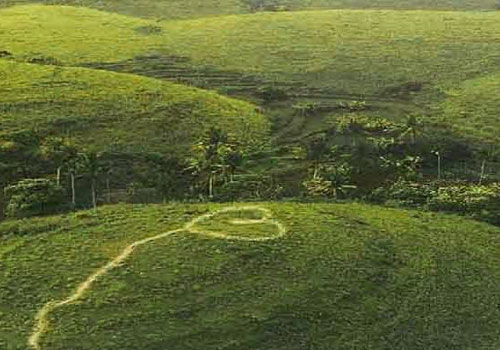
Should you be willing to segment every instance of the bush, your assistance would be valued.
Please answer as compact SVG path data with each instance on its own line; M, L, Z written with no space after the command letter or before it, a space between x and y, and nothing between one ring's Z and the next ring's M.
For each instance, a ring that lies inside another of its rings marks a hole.
M435 195L429 201L428 205L431 210L451 212L457 213L494 224L500 224L500 184L491 184L489 185L457 185L439 188Z
M455 213L497 225L500 225L500 184L495 183L487 185L459 184L455 184L447 185L436 182L428 183L416 183L400 180L387 188L379 188L372 192L370 199L377 202L391 205L409 207L418 207L431 210L451 213Z
M236 177L235 181L226 183L217 189L214 199L218 201L234 201L245 200L250 201L273 200L278 200L282 198L283 192L283 187L274 180L271 176L255 175L241 175Z
M61 187L57 186L55 182L49 179L24 179L15 184L5 188L5 193L7 199L6 215L9 217L29 217L39 215L53 214L62 211L68 207L64 191Z
M407 206L411 207L422 206L426 206L431 198L435 197L438 187L438 186L433 183L420 183L412 182L400 179L389 187L382 187L373 191L370 198L373 201L381 203L390 203L399 206Z

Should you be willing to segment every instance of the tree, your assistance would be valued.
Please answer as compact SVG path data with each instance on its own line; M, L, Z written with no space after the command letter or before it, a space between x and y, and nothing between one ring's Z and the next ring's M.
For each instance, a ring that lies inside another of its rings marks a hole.
M90 179L91 187L92 205L95 210L97 207L97 183L98 177L101 171L100 166L100 154L94 151L86 151L81 154L81 163L80 167L87 175Z
M319 170L322 163L328 156L330 150L328 144L327 138L323 133L321 135L315 138L308 141L305 146L306 152L306 159L312 163L313 169L313 179L317 178L319 174Z
M479 185L481 185L486 175L486 170L487 162L492 160L498 156L498 152L495 146L491 145L487 147L482 149L478 152L479 156L482 158L481 162L481 166L479 180Z
M198 143L194 145L195 157L189 159L189 165L188 169L194 174L200 178L202 183L208 183L208 194L209 198L213 198L214 194L214 188L216 185L217 174L224 172L224 165L221 156L221 150L224 144L228 141L228 137L226 133L220 129L213 127L211 127Z
M404 140L409 139L412 145L416 143L417 138L424 134L422 121L414 115L409 115L406 119L405 123L402 127L400 136L399 137L400 140Z
M226 164L229 169L229 172L230 182L233 182L235 173L238 167L242 166L244 162L245 155L240 151L231 147L228 147L227 150L223 156L223 160L224 164Z
M59 186L49 179L42 178L40 179L25 179L18 182L5 188L5 194L8 199L8 204L6 210L7 217L25 217L50 214L55 213L66 207L66 203L63 189Z
M41 149L41 153L44 158L49 161L53 162L56 168L56 182L57 186L60 186L61 172L62 168L67 165L71 158L75 157L77 150L75 145L71 143L68 139L64 139L59 137L49 137L42 142Z

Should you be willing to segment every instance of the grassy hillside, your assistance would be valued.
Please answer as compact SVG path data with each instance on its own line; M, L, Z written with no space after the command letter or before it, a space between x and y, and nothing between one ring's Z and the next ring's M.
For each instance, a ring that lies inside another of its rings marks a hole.
M213 93L144 77L85 69L23 64L0 60L0 135L36 128L46 134L72 136L80 145L101 149L118 146L128 149L139 149L159 151L176 151L185 152L192 143L214 124L249 146L265 142L269 124L263 116L255 112L255 107L248 103L230 99Z
M78 65L85 63L112 62L154 53L168 57L175 56L191 60L193 64L207 64L223 70L272 76L278 80L292 80L305 83L310 87L320 87L328 92L368 94L383 94L385 89L410 82L419 82L430 85L446 81L457 81L498 70L495 53L499 51L500 12L479 13L408 11L324 11L292 13L267 13L249 16L230 16L212 19L159 23L79 8L26 6L0 10L0 38L3 50L8 50L16 60L34 60L39 55L66 64Z
M427 107L441 103L446 97L446 92L465 81L499 73L497 55L500 50L500 12L372 11L349 10L313 11L290 13L261 13L253 15L231 16L183 21L157 22L80 8L64 7L22 6L0 10L0 50L9 51L11 60L66 65L84 65L177 81L230 94L234 93L252 98L260 98L260 89L283 90L289 100L288 105L310 101L316 102L326 111L336 111L339 101L365 100L370 114L401 117L410 112L429 114ZM305 121L290 121L287 116L279 125L302 125ZM278 114L289 116L295 112L288 107L279 107ZM477 133L477 138L493 134ZM453 123L462 121L453 117Z
M235 227L231 218L259 218L263 213L255 209L223 214L197 226L200 233L179 232L139 247L123 264L98 280L79 302L59 308L49 315L50 327L42 338L43 349L164 349L167 344L169 349L373 349L493 349L500 345L498 330L499 311L500 265L498 260L500 233L497 228L451 216L393 210L357 204L280 204L264 204L288 230L283 238L260 243L218 239L206 234L214 230L241 237L276 234L274 225ZM96 269L118 255L125 246L137 240L180 228L189 220L221 207L217 205L169 205L165 206L118 206L101 208L97 213L83 212L60 217L4 222L0 226L0 347L14 350L24 349L38 309L49 300L63 300Z
M454 125L459 132L465 135L470 135L491 143L498 143L500 140L500 127L499 123L500 117L500 74L493 74L486 77L467 81L455 89L448 92L449 96L443 105L445 117L449 123Z
M9 6L22 4L35 3L81 6L88 7L135 16L173 19L180 18L188 18L229 14L236 14L252 12L259 3L266 5L284 6L288 10L293 10L323 8L371 8L424 9L483 10L496 9L499 3L495 0L442 0L438 2L431 0L380 0L376 1L364 0L222 0L115 0L109 1L87 0L2 0L0 6Z

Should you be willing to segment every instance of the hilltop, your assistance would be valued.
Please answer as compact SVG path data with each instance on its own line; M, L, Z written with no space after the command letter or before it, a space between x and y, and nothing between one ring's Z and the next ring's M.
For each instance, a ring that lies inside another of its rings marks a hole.
M229 237L277 237L275 224L256 224L265 212L255 208L224 213L197 225L196 233L182 230L140 246L115 269L102 276L84 294L82 299L53 311L49 316L50 326L42 337L43 349L161 349L168 343L169 349L298 349L310 348L375 349L493 349L500 344L498 335L500 271L498 256L500 233L498 228L452 216L381 208L358 204L329 204L257 203L257 207L269 209L286 230L285 236L262 242L238 241ZM46 302L65 299L89 276L116 256L132 242L180 228L195 217L227 207L223 205L176 205L113 206L62 216L0 223L0 313L0 345L8 344L12 350L23 349L34 325L34 315ZM241 227L235 225L243 219L257 222ZM227 239L213 238L212 231L221 232Z
M246 148L267 142L268 122L264 116L256 112L255 105L221 96L215 93L145 77L79 68L67 68L55 66L18 63L0 60L0 119L0 137L35 129L45 136L71 137L78 145L101 151L116 148L175 153L186 156L193 144L214 124L238 140Z
M89 7L134 16L156 18L173 19L248 13L258 11L285 11L311 9L354 8L416 9L463 10L489 10L498 9L499 3L495 0L442 0L438 2L429 0L380 0L376 1L364 0L221 0L138 0L103 1L95 0L3 0L0 6L10 6L22 4L35 3L64 5Z
M258 102L264 89L270 96L277 95L289 99L290 103L313 102L335 112L338 101L366 101L368 115L384 115L395 119L410 112L435 116L437 108L446 98L446 93L466 81L499 73L496 55L500 48L497 34L500 30L500 12L403 11L399 10L340 10L269 13L163 22L134 18L87 9L59 6L22 6L0 10L0 37L3 49L9 52L11 60L64 65L82 66L127 72L180 82L225 93L239 95ZM494 136L492 132L477 134L477 138ZM463 121L459 118L448 121L459 124Z

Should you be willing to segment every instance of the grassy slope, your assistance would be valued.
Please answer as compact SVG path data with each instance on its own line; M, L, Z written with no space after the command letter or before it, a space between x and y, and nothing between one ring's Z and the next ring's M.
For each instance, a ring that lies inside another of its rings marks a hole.
M500 12L363 11L352 10L315 11L291 13L265 13L243 16L231 16L184 21L156 22L79 8L27 6L0 10L0 50L7 50L13 53L13 59L23 61L45 56L69 65L123 62L119 70L171 79L177 79L205 87L227 90L236 84L251 90L270 83L289 88L300 99L367 99L374 114L405 115L405 110L427 112L423 107L431 101L440 102L445 96L444 92L467 80L498 73L497 56L500 51ZM394 96L394 92L404 91L406 84L415 81L423 83L423 91L403 96ZM136 57L153 54L159 55L157 59L127 61ZM493 125L490 133L476 133L477 137L492 137L496 129ZM250 76L256 79L245 82L244 76ZM415 108L408 101L416 102L420 108ZM460 124L463 120L459 118L451 121ZM449 113L448 120L455 117ZM205 69L211 66L209 74Z
M167 344L169 349L341 349L491 349L500 346L499 313L500 263L498 259L500 234L497 228L451 216L394 210L355 204L337 205L266 204L289 229L288 235L280 240L266 243L232 242L181 233L141 248L121 267L102 279L81 302L56 311L52 316L52 328L44 339L45 349L164 349ZM104 264L128 243L179 227L187 221L218 205L169 205L165 206L121 206L101 208L98 213L83 212L66 216L0 224L0 235L10 232L20 233L0 240L0 344L9 349L23 349L37 308L47 301L65 297L96 268ZM220 228L231 229L217 223Z
M217 15L247 13L249 9L244 0L128 0L110 0L106 1L92 0L2 0L0 6L7 6L31 3L58 4L62 5L83 6L135 16L161 18L190 18ZM410 9L451 9L470 10L493 9L497 3L496 0L442 0L438 2L430 0L320 0L267 0L267 3L275 3L286 6L290 9L325 8L387 8Z
M487 142L496 143L500 142L500 74L491 74L493 75L481 78L467 81L455 89L448 92L449 96L443 104L444 114L447 121L454 124L456 128L461 133L465 135L472 135Z
M432 84L444 81L459 81L472 76L489 73L498 69L495 52L500 51L500 12L478 13L410 11L365 11L349 10L290 13L270 13L159 23L79 8L27 6L13 8L0 11L0 37L2 48L13 53L16 60L29 59L39 53L56 59L66 64L79 64L91 62L112 62L154 52L188 57L195 63L204 63L228 70L273 75L280 79L298 79L306 83L339 92L373 94L392 84L418 80ZM163 32L145 35L140 28L156 25Z
M223 97L214 93L138 76L75 68L65 68L27 64L22 64L0 60L0 111L0 134L36 127L53 134L71 134L82 144L103 148L108 147L114 144L159 151L178 150L186 151L186 147L212 125L218 125L248 145L265 141L268 125L265 118L255 112L255 107L248 103Z

